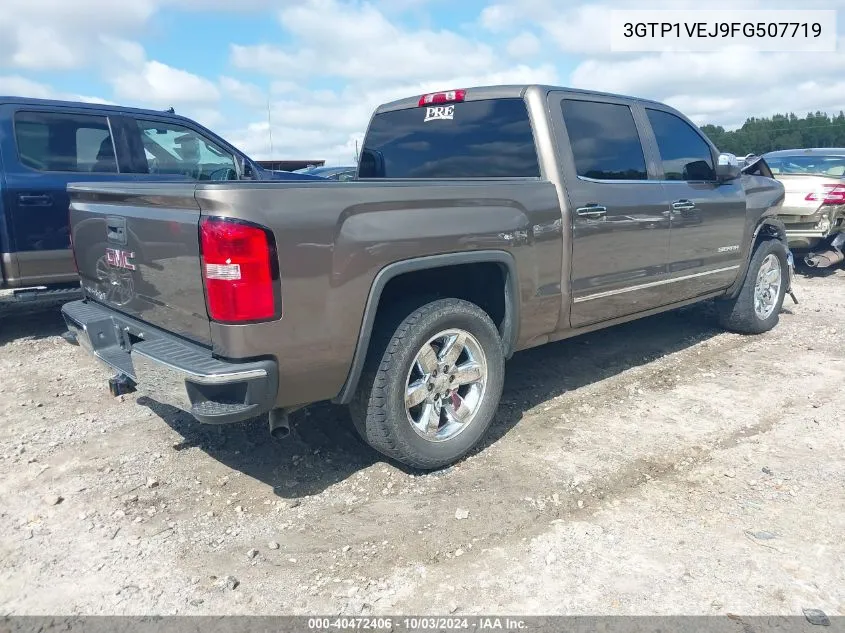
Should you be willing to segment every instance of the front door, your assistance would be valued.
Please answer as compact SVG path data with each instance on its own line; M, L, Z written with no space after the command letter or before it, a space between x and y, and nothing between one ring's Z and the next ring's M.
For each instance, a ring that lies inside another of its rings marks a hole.
M665 192L657 179L649 179L649 168L634 113L627 102L609 97L560 93L559 103L552 103L552 111L559 107L559 121L555 121L573 236L570 275L571 291L570 326L577 327L643 311L667 303L661 281L666 280L666 265L668 260L670 219L665 203Z
M743 256L742 240L745 232L746 212L746 201L741 179L721 183L717 181L714 169L714 149L694 127L673 112L653 107L646 107L645 112L655 139L660 161L659 167L666 195L666 204L671 214L669 258L669 273L672 280L672 290L678 300L690 298L725 288L731 284L738 274Z

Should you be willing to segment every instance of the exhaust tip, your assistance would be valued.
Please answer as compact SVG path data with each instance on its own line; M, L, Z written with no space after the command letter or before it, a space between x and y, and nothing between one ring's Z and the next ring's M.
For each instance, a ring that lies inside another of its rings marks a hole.
M270 411L268 416L270 435L275 439L279 440L287 438L291 432L288 411L282 408L278 408Z
M289 437L291 431L289 427L285 426L279 426L271 429L270 433L273 438L279 440Z

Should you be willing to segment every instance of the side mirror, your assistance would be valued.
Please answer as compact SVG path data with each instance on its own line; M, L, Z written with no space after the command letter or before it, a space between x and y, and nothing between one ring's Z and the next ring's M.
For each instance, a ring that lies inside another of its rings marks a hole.
M717 164L715 169L717 181L724 182L736 179L741 175L741 167L737 158L734 154L728 153L721 153L718 158Z

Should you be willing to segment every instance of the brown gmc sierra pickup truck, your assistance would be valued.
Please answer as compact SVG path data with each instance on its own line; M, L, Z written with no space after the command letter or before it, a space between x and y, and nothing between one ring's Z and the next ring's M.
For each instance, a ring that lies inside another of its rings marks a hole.
M505 361L516 351L707 299L715 299L723 326L734 331L759 334L775 326L791 280L791 259L782 225L773 217L784 196L782 184L753 170L742 172L735 157L722 153L682 114L660 103L606 94L535 85L482 87L423 95L379 106L369 124L355 182L95 183L70 185L72 242L85 298L62 307L70 342L78 342L116 372L111 388L143 391L153 398L180 407L205 424L235 422L266 414L276 435L288 432L287 412L323 399L348 405L360 436L383 454L416 468L437 468L459 459L479 441L495 415L503 387Z

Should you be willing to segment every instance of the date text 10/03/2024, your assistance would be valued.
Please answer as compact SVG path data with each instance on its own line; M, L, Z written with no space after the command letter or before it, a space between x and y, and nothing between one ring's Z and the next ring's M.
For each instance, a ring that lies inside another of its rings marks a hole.
M320 631L349 630L392 631L396 633L403 631L416 631L469 630L473 631L490 630L515 631L524 630L528 627L525 621L517 618L499 617L476 617L472 618L458 617L404 617L400 618L380 617L369 618L365 617L350 617L346 618L308 618L308 629Z

